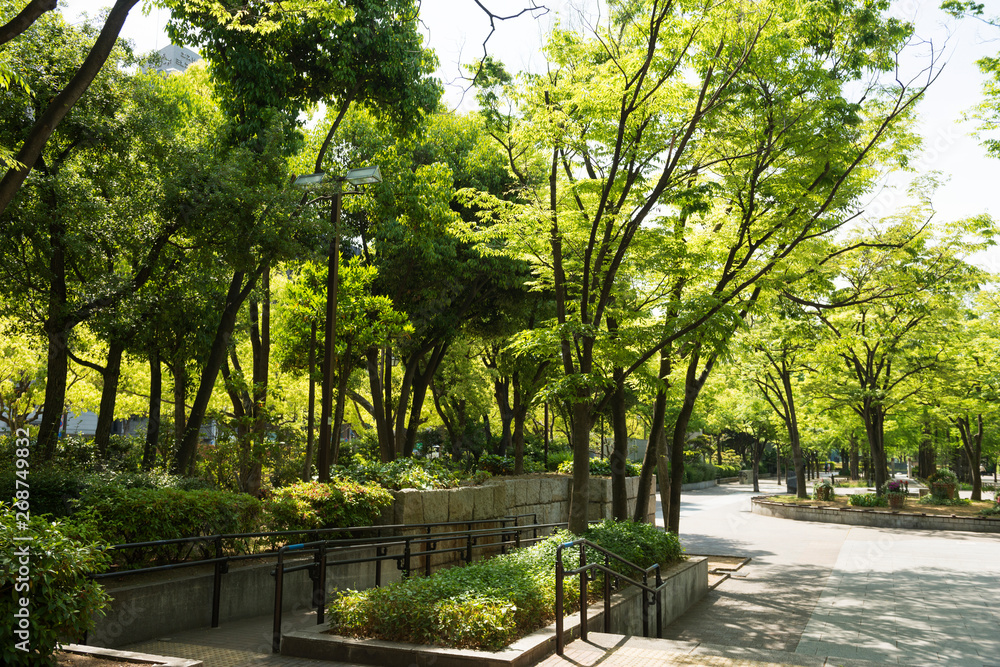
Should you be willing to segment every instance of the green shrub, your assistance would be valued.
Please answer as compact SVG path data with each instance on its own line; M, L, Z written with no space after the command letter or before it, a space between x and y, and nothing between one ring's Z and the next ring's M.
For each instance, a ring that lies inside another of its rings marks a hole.
M515 468L515 461L514 457L489 454L485 454L480 457L476 467L477 470L484 470L495 476L513 475Z
M460 475L438 459L425 459L401 458L385 463L378 461L371 461L356 455L348 467L337 468L335 476L342 478L377 484L386 489L399 490L409 488L424 490L457 487Z
M591 458L589 462L590 476L610 477L612 473L610 459L606 458ZM638 476L640 472L640 466L630 461L625 461L625 475L628 477ZM558 472L565 474L572 474L573 470L573 465L572 456L570 458L560 463L557 468Z
M184 491L176 489L128 488L101 486L86 490L80 498L80 513L72 518L77 522L90 523L97 527L101 538L108 545L145 542L224 533L254 532L260 528L261 502L250 495L219 491ZM186 543L153 551L131 550L114 551L115 564L124 567L136 567L173 562L193 556L207 555L205 544Z
M716 467L710 463L699 461L695 461L690 463L685 462L684 471L684 483L696 483L713 480L719 477Z
M995 499L993 505L984 509L980 510L979 514L985 516L995 516L1000 515L1000 494Z
M82 640L82 635L93 628L93 615L100 612L110 599L101 586L86 576L89 572L101 572L107 568L108 557L96 543L96 537L92 532L59 522L52 523L33 515L24 527L18 527L18 516L9 505L0 504L0 541L5 545L0 555L0 589L6 592L0 596L0 612L5 620L0 625L0 663L14 667L32 667L56 665L52 655L60 640ZM28 602L27 636L22 635L21 619L16 616L22 608L20 603L22 598ZM25 566L20 553L24 547L31 553ZM26 639L28 652L19 650L18 645ZM26 581L20 579L22 566L26 568ZM31 540L15 541L18 537L31 537Z
M336 479L329 484L314 482L301 482L275 490L270 498L264 502L266 530L303 530L332 527L367 526L375 524L384 508L392 504L393 498L387 490L376 484L361 484L352 480Z
M853 494L848 496L849 505L863 507L884 507L888 506L888 499L883 495L879 495L875 493L868 493L864 494Z
M950 498L931 494L929 494L919 498L918 502L924 505L947 506L966 506L970 505L972 501L970 499L958 498Z
M741 470L739 466L735 465L719 464L714 464L716 475L716 479L730 477L738 477Z
M553 472L561 472L564 464L568 464L570 472L572 468L573 452L568 450L550 451L547 464L542 462L545 467L546 471Z
M555 554L558 545L574 538L570 533L563 532L539 544L507 554L438 572L430 577L416 577L378 588L362 591L344 590L329 606L330 618L337 631L348 635L379 638L391 641L441 644L463 648L497 650L550 621L553 617L555 592ZM583 537L642 565L675 560L680 557L681 549L676 536L665 534L651 525L609 521L590 528ZM571 584L564 587L567 611L578 605L579 587ZM563 558L568 567L576 567L576 552L566 551Z

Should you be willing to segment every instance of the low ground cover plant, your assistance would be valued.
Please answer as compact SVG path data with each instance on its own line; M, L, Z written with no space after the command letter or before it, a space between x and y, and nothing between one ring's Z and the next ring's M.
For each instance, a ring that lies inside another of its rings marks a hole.
M919 504L925 505L946 506L966 506L972 503L971 499L952 498L930 494L922 497L918 500Z
M329 605L331 625L337 633L351 636L380 638L386 640L489 650L497 650L551 621L554 611L555 589L555 555L558 544L574 539L570 533L562 532L538 544L490 559L438 572L429 577L415 577L383 587L360 591L342 591ZM664 533L646 524L604 522L591 528L583 536L644 566L659 562L665 564L680 558L681 548L676 535ZM565 587L567 609L578 604L578 587L570 585ZM576 567L577 552L565 551L566 567Z

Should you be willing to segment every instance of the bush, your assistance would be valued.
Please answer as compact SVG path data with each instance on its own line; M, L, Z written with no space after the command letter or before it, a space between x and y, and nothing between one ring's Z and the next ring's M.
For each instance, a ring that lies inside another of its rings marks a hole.
M919 498L918 502L924 505L947 506L966 506L970 505L972 501L970 499L956 498L951 498L930 494Z
M570 533L562 532L537 545L468 565L440 571L429 577L417 577L366 591L343 591L329 606L331 622L343 634L403 642L442 644L462 648L497 650L550 621L553 616L555 592L555 553L558 545L574 538ZM668 535L647 524L605 522L588 530L584 537L609 549L647 564L680 558L680 546L675 535ZM579 586L567 585L565 589L567 610L578 604ZM576 553L566 552L564 558L568 567L575 567Z
M741 471L740 467L736 465L718 464L713 464L716 472L716 479L731 477L738 477Z
M80 514L73 517L76 522L96 526L103 541L109 545L152 541L226 533L251 532L257 531L261 518L261 502L252 496L222 491L184 491L176 489L124 488L110 485L88 489L80 499ZM140 567L155 563L173 562L187 558L194 549L202 549L201 545L186 543L174 547L157 549L155 553L133 550L115 552L115 563L121 566Z
M591 458L589 462L590 476L610 477L612 473L610 459L604 458ZM628 477L638 476L640 472L640 466L630 461L625 461L625 475ZM572 456L558 465L558 472L565 474L572 474L573 470L573 465Z
M439 459L424 459L402 458L386 463L371 461L356 455L351 464L346 467L339 467L335 473L335 477L377 484L386 489L400 490L410 488L423 490L458 487L459 475Z
M267 530L277 531L286 530L304 530L333 527L370 526L376 522L384 508L392 504L393 498L387 490L376 484L361 484L352 480L336 479L329 484L314 482L301 482L275 490L270 498L264 502Z
M513 475L515 468L515 457L486 454L480 457L476 466L477 470L485 471L495 476Z
M60 640L81 640L84 633L92 629L94 614L99 613L110 599L101 586L86 576L89 572L100 572L107 568L108 558L97 544L94 533L62 523L52 523L33 515L24 528L18 526L16 513L10 506L0 504L0 540L5 546L0 556L0 590L9 591L0 597L0 613L6 621L0 625L0 663L5 665L33 667L55 665L53 654ZM14 615L21 611L21 598L28 602L27 636L22 634L21 620ZM21 545L26 545L30 554L26 568L27 581L19 580L22 572ZM28 651L19 650L18 645L26 639ZM14 541L18 537L32 537L30 541Z
M985 516L995 516L1000 515L1000 494L998 494L994 501L993 505L984 509L980 510L979 514Z
M684 483L696 483L713 480L718 478L717 469L713 464L699 461L684 464Z
M863 507L884 507L888 506L888 500L884 495L880 495L873 493L868 493L864 494L853 494L848 496L849 505Z

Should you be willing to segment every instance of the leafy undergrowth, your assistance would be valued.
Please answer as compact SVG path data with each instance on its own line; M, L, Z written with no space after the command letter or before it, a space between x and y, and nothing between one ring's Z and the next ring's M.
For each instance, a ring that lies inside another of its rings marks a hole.
M344 590L329 606L331 626L338 634L412 643L429 644L496 651L554 619L555 583L555 555L558 544L574 539L570 533L562 532L536 545L490 559L440 571L429 577L415 577L379 588L362 591ZM647 524L607 521L590 528L583 537L645 567L657 563L666 564L681 559L681 548L676 535L665 533ZM564 587L566 609L579 608L578 588L568 578ZM568 569L577 566L578 550L565 550L563 559Z

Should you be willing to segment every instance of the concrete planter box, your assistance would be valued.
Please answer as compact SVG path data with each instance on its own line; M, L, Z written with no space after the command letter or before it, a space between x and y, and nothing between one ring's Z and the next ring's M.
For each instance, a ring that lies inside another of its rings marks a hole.
M498 652L453 649L444 647L391 642L373 639L355 639L331 634L327 624L285 634L282 639L281 655L371 665L408 665L418 667L523 667L535 664L555 650L555 623L524 637ZM663 594L663 627L667 626L707 593L707 557L693 557L672 567L663 575L667 586ZM641 633L642 623L639 590L631 588L613 596L610 624L611 633L635 635ZM602 632L604 621L603 603L588 607L587 631ZM580 616L578 612L565 618L564 638L568 641L579 636ZM655 637L655 608L650 608L650 630ZM573 579L567 578L566 585L572 585Z
M69 644L60 645L60 650L64 652L82 656L104 659L120 662L147 663L154 667L202 667L202 661L126 651L122 651L85 645Z
M927 530L946 530L991 533L1000 533L1000 518L976 517L966 517L926 514L901 510L862 508L834 508L818 506L788 504L773 501L766 497L757 497L752 499L752 511L757 514L786 519L876 527Z

